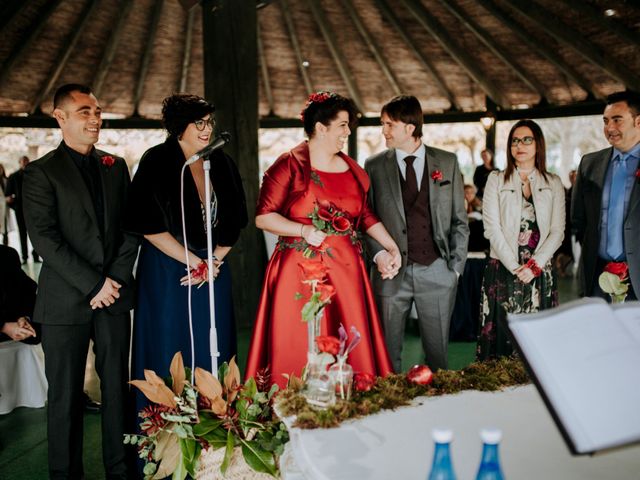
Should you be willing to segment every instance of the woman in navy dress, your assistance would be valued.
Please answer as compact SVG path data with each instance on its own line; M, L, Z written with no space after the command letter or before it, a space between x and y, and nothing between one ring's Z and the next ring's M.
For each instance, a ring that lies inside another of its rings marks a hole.
M184 175L184 212L187 234L188 262L185 257L181 207L181 169L188 158L209 144L214 128L213 106L200 97L187 94L174 94L163 101L163 123L168 133L167 141L148 150L142 158L132 182L124 229L144 236L137 269L138 294L134 318L132 361L132 379L144 378L143 369L152 369L162 376L168 374L172 356L181 350L186 365L191 366L191 345L188 315L188 288L184 284L190 271L193 284L191 288L194 337L195 365L208 370L212 369L210 350L210 326L208 288L196 288L202 279L195 272L206 258L205 183L202 158L188 166ZM211 156L211 204L214 253L212 269L214 274L215 312L219 352L218 363L229 361L237 350L235 325L232 303L230 269L224 259L238 238L241 230L247 223L246 203L239 174L233 160L218 149ZM137 395L137 410L145 404L142 395Z

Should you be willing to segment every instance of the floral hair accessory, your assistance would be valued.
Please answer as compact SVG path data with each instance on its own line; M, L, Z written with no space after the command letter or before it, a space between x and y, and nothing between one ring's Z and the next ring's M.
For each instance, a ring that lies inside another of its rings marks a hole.
M305 113L308 108L314 103L319 104L324 102L333 97L335 95L331 92L322 91L313 93L309 96L307 101L304 107L300 113L300 119L304 122Z
M434 183L434 184L439 181L442 181L443 177L443 175L441 171L439 170L435 170L431 173L431 177Z
M109 155L106 155L101 157L101 163L107 167L111 167L115 163L115 159L113 156Z

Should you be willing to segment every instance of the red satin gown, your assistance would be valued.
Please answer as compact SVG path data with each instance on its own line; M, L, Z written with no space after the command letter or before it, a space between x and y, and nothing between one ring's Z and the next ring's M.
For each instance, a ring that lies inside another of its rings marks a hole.
M307 359L307 325L301 319L301 309L309 297L309 287L303 284L299 263L304 259L301 251L283 245L302 240L300 236L281 238L268 264L250 348L246 373L247 378L254 376L259 369L269 365L273 382L284 388L287 381L283 374L300 375ZM330 254L317 254L312 261L324 262L328 268L327 281L335 287L336 293L325 308L322 323L322 334L338 336L338 328L341 322L350 334L350 326L356 326L363 339L347 359L355 371L384 376L393 371L386 347L382 329L359 245L354 245L349 236L332 236L325 238L321 249L330 249ZM308 214L313 210L316 200L328 200L350 215L363 231L379 221L368 207L365 191L368 187L368 178L362 169L349 157L343 156L351 168L344 173L328 173L310 169L307 144L301 144L293 150L288 162L300 166L295 160L296 155L303 160L301 169L282 167L287 161L285 153L265 176L256 214L277 212L296 222L312 224ZM307 188L296 193L296 174L307 177ZM296 292L302 293L305 298L296 300Z

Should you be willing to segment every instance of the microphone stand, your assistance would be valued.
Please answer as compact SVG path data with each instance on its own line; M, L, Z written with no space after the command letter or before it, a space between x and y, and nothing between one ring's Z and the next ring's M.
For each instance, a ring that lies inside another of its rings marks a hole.
M207 154L203 159L203 165L205 180L205 215L207 243L208 284L210 325L210 333L209 337L210 343L210 352L212 364L212 373L217 379L218 375L218 358L219 356L217 332L215 321L215 310L214 279L212 270L213 254L212 236L211 213L211 195L210 174L211 162Z

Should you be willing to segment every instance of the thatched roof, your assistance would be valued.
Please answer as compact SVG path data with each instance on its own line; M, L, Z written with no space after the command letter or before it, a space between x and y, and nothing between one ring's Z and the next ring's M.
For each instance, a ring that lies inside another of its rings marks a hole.
M260 57L256 65L260 88L260 117L296 118L309 90L334 90L352 97L365 115L377 115L382 104L397 92L418 95L426 112L434 113L452 110L484 111L488 96L505 110L538 105L569 105L627 88L640 90L640 7L637 2L618 0L274 0L258 10ZM177 0L4 0L0 12L0 115L50 113L52 93L58 85L74 81L95 86L105 112L131 117L158 118L163 97L180 89L203 95L204 90L202 22L202 7L196 6L188 12Z

